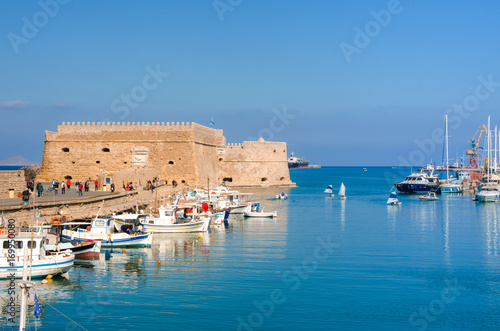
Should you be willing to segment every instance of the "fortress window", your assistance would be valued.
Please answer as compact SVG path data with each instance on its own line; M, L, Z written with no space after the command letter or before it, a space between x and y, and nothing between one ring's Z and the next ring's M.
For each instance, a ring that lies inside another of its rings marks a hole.
M281 176L280 181L282 181L286 178L284 177L282 177Z
M187 182L184 180L182 180L181 183L185 184Z
M268 180L266 179L268 178L265 177L261 178L262 183L263 182Z
M110 152L110 149L108 148L103 148L102 151L105 152Z
M75 164L75 161L72 161L72 164Z
M275 153L276 153L276 150L272 151Z
M175 163L173 161L169 161L168 164L173 165Z
M283 150L283 154L284 153L287 151Z
M96 161L97 164L101 163L99 162L101 161Z
M72 176L68 175L63 178L66 180L71 180L72 178Z
M122 163L127 164L126 160L125 162Z
M61 149L63 150L61 151L65 152L69 152L69 148L66 147Z
M224 180L222 181L227 182L232 182L232 178L231 177L227 177L222 179Z
M219 161L222 161L223 159L224 158L219 158Z

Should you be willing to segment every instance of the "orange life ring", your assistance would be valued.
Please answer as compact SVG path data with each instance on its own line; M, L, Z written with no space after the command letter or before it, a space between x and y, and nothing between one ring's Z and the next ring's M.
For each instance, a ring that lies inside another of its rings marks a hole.
M91 226L87 226L86 230L89 231L91 230Z
M248 203L249 203L252 201L250 200L245 201Z
M57 216L54 217L53 216L51 220L53 225L56 225L60 223L60 218Z
M230 205L230 203L228 202L226 202L226 206L229 207Z

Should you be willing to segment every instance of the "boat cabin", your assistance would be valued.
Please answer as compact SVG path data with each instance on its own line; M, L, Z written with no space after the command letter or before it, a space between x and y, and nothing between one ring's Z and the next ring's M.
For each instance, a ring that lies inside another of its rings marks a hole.
M97 218L92 221L90 228L90 233L95 234L112 234L113 232L113 220L111 219L101 218ZM81 231L86 231L84 230L78 230Z
M27 254L29 256L33 256L33 259L36 260L44 259L46 254L45 250L45 246L47 238L44 236L36 236L32 237L30 233L17 233L14 239L10 239L5 235L0 236L0 247L1 251L0 256L0 265L6 265L9 261L9 249L15 249L14 257L14 261L17 263L22 261L25 253L25 249L28 249Z

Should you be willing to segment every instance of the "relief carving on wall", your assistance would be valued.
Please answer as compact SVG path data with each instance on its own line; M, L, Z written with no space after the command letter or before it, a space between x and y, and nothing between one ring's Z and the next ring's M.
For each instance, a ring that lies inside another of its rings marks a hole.
M131 150L132 154L132 163L131 161L132 166L147 166L148 162L148 155L149 151L146 147L138 146L140 147L136 147Z

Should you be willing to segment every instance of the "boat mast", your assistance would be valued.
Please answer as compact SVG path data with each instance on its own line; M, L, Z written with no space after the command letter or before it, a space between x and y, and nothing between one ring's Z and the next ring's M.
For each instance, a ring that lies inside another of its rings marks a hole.
M491 144L490 123L490 116L488 116L487 136L487 160L486 164L487 166L487 172L488 184L490 181L490 165L489 167L491 156L491 150L490 152Z
M446 157L446 169L447 181L449 181L449 163L448 144L448 118L446 113L445 115L445 139Z
M493 167L495 174L497 171L497 150L498 146L497 143L498 137L497 139L498 134L498 130L496 124L495 126L495 135L494 142L495 140L494 155Z

